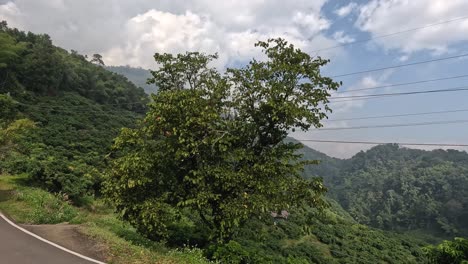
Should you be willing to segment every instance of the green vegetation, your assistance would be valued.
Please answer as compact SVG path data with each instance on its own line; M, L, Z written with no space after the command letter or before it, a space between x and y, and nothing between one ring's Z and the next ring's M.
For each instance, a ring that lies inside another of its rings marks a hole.
M0 192L2 197L0 199L0 210L14 216L15 220L22 223L37 224L53 224L72 221L78 216L78 209L63 201L65 197L61 197L59 193L55 195L38 188L22 186L27 181L27 177L22 177L4 176L6 175L0 177Z
M18 58L20 53L23 51L25 47L23 43L18 43L13 37L6 33L2 32L0 32L0 69L2 69L8 67L9 65L13 60ZM6 22L1 22L0 24L0 28L6 28Z
M339 205L332 203L331 207L321 212L314 209L308 209L291 213L287 220L267 218L263 220L250 220L245 227L241 228L232 241L225 245L216 249L213 256L229 263L373 263L423 263L426 259L420 247L423 243L408 236L400 235L371 228L358 224L343 212Z
M430 263L445 264L464 264L468 263L468 240L463 238L457 238L452 241L444 241L436 246L428 246L424 248L424 250L428 256Z
M374 263L378 262L397 263L422 263L425 259L420 247L421 243L408 237L369 228L356 223L336 204L332 203L332 207L320 213L316 210L310 209L291 214L287 219L276 219L269 217L262 219L252 219L233 236L233 240L224 246L208 248L204 251L196 248L169 249L162 243L151 241L140 234L128 224L118 219L109 206L99 200L83 208L72 207L63 195L53 195L43 190L28 186L27 176L0 176L0 210L6 213L20 223L33 224L67 222L82 225L80 231L102 244L108 249L109 263L208 263L205 254L217 259L224 263Z
M269 59L264 62L254 61L242 69L230 69L223 75L208 67L208 61L217 57L194 53L180 55L158 54L154 58L163 66L148 76L147 70L137 69L133 75L137 84L142 87L148 77L159 90L150 100L144 92L123 76L107 71L119 69L129 77L134 69L122 67L104 67L104 59L97 53L90 60L74 51L68 52L51 44L49 36L22 32L0 23L0 209L20 223L41 224L68 223L79 224L81 232L107 248L108 263L210 263L207 259L224 263L426 263L463 263L466 259L466 239L460 238L429 247L426 242L437 243L442 239L468 235L468 153L451 150L424 151L400 148L394 145L379 146L347 160L331 158L322 153L306 148L286 137L289 130L319 125L328 110L326 106L329 91L337 88L338 84L320 76L318 69L328 61L312 58L279 39L258 43ZM103 191L117 207L107 204L102 198ZM325 185L330 196L324 199ZM320 164L311 164L310 160L320 160Z
M105 248L108 263L124 264L129 263L161 263L174 264L178 263L187 264L206 264L211 263L203 257L201 250L188 248L173 250L166 248L163 244L151 241L137 233L131 226L117 219L109 207L100 201L96 201L84 208L77 208L71 205L69 200L63 195L58 194L54 195L37 187L29 187L27 176L11 176L1 175L0 180L0 210L20 223L33 224L52 224L66 222L74 224L81 224L80 232L94 239Z
M454 150L441 150L427 151L402 148L396 145L382 145L357 154L349 160L342 160L337 174L335 170L323 170L315 174L324 177L326 185L330 188L330 196L336 200L360 223L388 230L406 231L411 230L420 230L440 237L458 235L468 236L468 153ZM310 167L311 172L315 169Z
M0 68L0 89L1 97L0 136L2 143L2 154L0 158L0 171L4 173L27 173L32 181L55 193L62 192L77 204L85 202L87 197L99 194L102 178L99 171L105 166L105 156L108 152L114 138L122 127L132 127L136 119L145 111L148 98L142 89L136 87L124 77L109 72L100 66L90 63L82 56L73 51L69 53L63 49L53 46L49 36L23 32L8 28L4 22L0 28L0 33L8 41L2 41L2 45L13 50L15 55L1 58L5 66ZM21 134L28 135L21 138L20 131L32 127L34 121L36 129Z
M155 58L160 68L152 73L154 78L149 81L159 86L159 92L152 96L153 101L145 118L137 129L125 129L116 140L114 151L116 158L113 162L105 192L125 218L141 232L152 238L173 240L172 236L187 235L181 241L193 239L189 235L195 232L206 237L196 237L198 245L216 241L229 241L236 228L254 216L291 207L313 206L318 207L322 206L321 196L325 189L319 179L304 180L299 173L307 161L301 162L295 152L302 145L283 142L290 129L300 128L306 131L310 126L319 127L321 119L326 116L329 91L337 89L339 84L319 75L320 67L328 62L319 58L315 59L281 39L258 43L269 59L264 62L252 61L247 67L240 69L228 69L226 74L222 75L208 65L216 56L197 53L180 54L176 56L169 54L156 54ZM323 104L323 110L317 104Z

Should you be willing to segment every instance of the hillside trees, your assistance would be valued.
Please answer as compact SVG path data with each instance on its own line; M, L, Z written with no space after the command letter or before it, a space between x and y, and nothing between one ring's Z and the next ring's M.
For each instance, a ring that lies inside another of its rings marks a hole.
M115 158L110 169L106 192L124 218L134 225L138 230L155 239L167 238L176 233L186 237L189 232L177 230L182 227L189 230L205 227L209 238L215 238L219 241L228 241L237 226L253 216L305 204L320 207L323 202L320 196L326 191L320 179L305 180L300 175L301 168L310 162L300 160L295 151L301 148L300 144L284 142L289 130L296 128L306 130L312 126L321 127L320 120L326 116L329 91L337 89L340 84L320 75L320 68L329 61L319 58L313 58L280 38L257 43L267 57L266 61L253 60L244 68L227 70L226 74L222 75L208 64L218 56L191 52L174 56L170 54L156 54L155 59L160 65L159 69L152 72L154 77L151 81L159 87L159 92L155 94L148 113L137 129L125 129L116 140L113 154Z
M102 55L98 54L93 54L91 61L91 62L101 66L105 66L105 63L104 63Z
M436 235L468 235L468 154L462 151L450 150L446 151L442 150L426 151L402 148L395 144L389 144L375 147L365 152L360 152L350 159L341 161L335 176L326 174L334 171L315 171L314 167L309 168L312 173L316 172L319 176L323 176L331 195L335 199L359 222L371 226L388 230L414 230L421 229ZM334 161L325 160L330 166Z
M24 51L24 47L23 43L19 43L12 37L5 33L1 32L0 33L0 69L5 68L6 68L11 61L19 56L19 54L23 49Z
M31 120L23 118L21 119L16 119L17 114L18 112L16 103L8 96L0 95L0 175L2 172L2 163L11 156L17 154L24 154L27 150L27 145L24 138L34 129L35 125Z
M7 146L10 151L0 161L1 171L5 173L27 173L34 184L41 186L52 192L60 192L67 195L77 205L85 197L99 194L102 176L98 171L105 166L105 155L121 127L131 127L146 109L146 104L149 100L143 89L137 87L124 77L108 71L102 67L89 62L86 58L75 51L69 52L54 45L48 35L36 34L8 27L6 22L0 22L0 63L4 63L0 69L0 118L7 118L8 122L0 121L3 134L19 135L19 129L24 127L26 118L35 124L34 132L28 131L20 138L6 140L2 147Z
M464 264L468 263L468 240L464 238L457 237L450 241L446 240L436 246L428 246L423 248L429 260L429 263L440 264Z

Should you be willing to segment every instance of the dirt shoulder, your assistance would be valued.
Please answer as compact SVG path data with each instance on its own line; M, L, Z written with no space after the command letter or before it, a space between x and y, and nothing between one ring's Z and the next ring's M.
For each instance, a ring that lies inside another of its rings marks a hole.
M61 224L49 225L20 225L24 228L48 240L73 251L97 260L105 262L107 260L108 250L106 246L91 239L82 232L80 225Z

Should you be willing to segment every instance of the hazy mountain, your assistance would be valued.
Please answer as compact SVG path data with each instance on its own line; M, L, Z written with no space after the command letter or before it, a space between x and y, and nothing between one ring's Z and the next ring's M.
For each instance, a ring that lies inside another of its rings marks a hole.
M150 71L142 68L136 68L128 66L105 66L108 70L122 75L137 86L143 88L147 94L155 93L157 91L157 87L153 84L147 84L147 80L152 77Z

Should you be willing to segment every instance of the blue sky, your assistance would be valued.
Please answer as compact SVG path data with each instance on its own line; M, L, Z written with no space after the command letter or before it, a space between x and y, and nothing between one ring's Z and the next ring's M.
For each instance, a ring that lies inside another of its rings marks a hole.
M156 52L183 52L187 50L197 50L211 53L218 52L221 57L216 66L222 68L230 65L246 63L250 58L260 56L259 51L253 48L253 42L271 37L283 37L313 55L315 50L467 16L468 0L382 0L360 1L316 0L254 0L220 1L198 0L191 1L173 0L111 0L107 1L89 0L0 0L0 19L8 21L10 25L25 30L48 33L57 45L86 54L101 53L107 64L140 66L146 68L153 68L152 54ZM395 35L319 52L318 55L332 60L322 73L330 76L346 73L468 53L468 18ZM329 119L451 110L468 108L468 92L453 92L402 96L368 100L357 100L331 105L334 110ZM294 133L295 138L360 141L440 143L468 144L468 123L460 124L408 127L332 131L311 131L307 133ZM339 78L343 83L341 90L347 90L398 83L440 78L467 74L468 57ZM445 114L336 122L325 123L325 127L347 127L352 126L468 119L467 112ZM450 80L344 94L342 96L378 93L442 89L468 85L468 77ZM315 148L335 157L348 157L371 146L321 143L306 143Z

